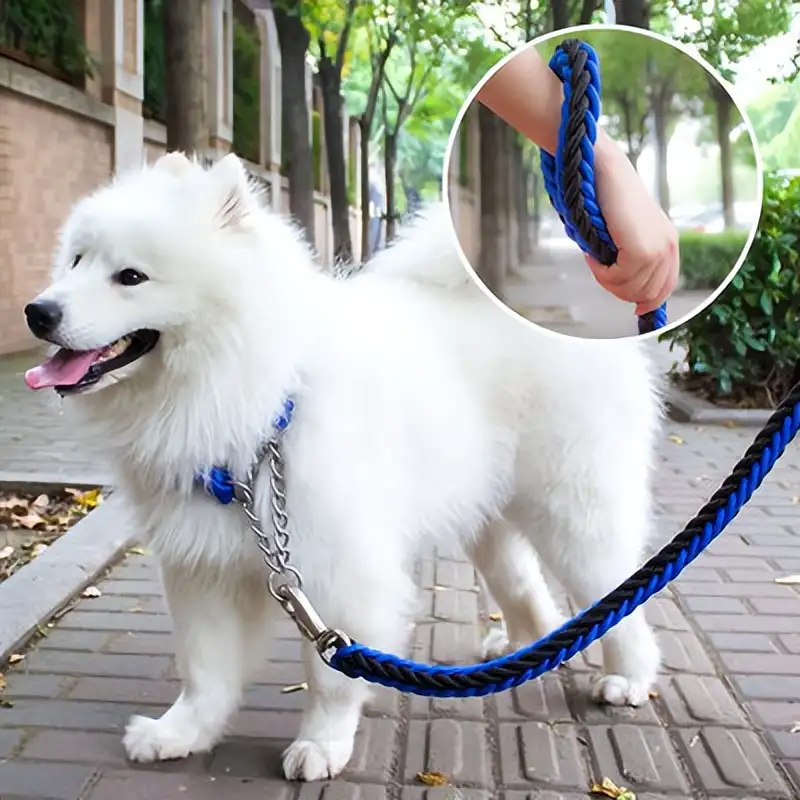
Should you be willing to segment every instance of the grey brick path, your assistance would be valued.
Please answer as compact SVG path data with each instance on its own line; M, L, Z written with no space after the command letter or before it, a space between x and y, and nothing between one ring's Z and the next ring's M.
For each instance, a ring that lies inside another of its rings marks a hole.
M193 798L346 799L439 800L483 798L569 800L585 797L589 782L606 776L635 790L639 800L698 798L772 800L800 797L800 734L790 732L800 717L800 595L797 587L775 584L775 577L800 572L800 448L792 447L758 494L718 542L675 584L648 604L649 617L658 626L665 653L665 668L654 704L641 710L595 708L585 697L590 667L597 664L596 647L569 667L512 692L484 700L442 701L381 693L365 719L351 766L342 781L304 786L286 784L280 777L280 752L296 731L304 694L281 694L281 687L302 681L298 642L288 623L260 682L252 687L228 737L212 755L156 766L134 767L126 763L119 739L131 711L160 712L177 695L169 642L169 626L150 559L132 555L101 584L102 598L84 600L61 620L21 664L7 671L9 708L0 708L0 793L1 797L111 800ZM747 445L754 431L671 425L664 434L658 482L659 536L662 540L693 513ZM444 555L423 562L420 574L423 601L413 655L424 660L473 660L486 611L468 564ZM424 789L415 777L421 771L439 771L451 777L452 788Z
M102 485L108 476L106 469L77 431L70 429L61 412L57 396L52 392L35 393L27 389L23 380L24 372L43 358L41 352L33 351L11 356L0 356L0 480L27 480L33 482L59 482Z

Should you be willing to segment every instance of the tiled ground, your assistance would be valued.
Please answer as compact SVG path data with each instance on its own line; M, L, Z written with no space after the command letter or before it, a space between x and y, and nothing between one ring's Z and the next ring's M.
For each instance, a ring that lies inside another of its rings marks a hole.
M304 693L285 694L280 689L303 680L297 640L287 622L261 682L253 686L227 740L211 755L159 766L133 767L127 764L119 741L122 728L131 711L158 713L177 695L170 655L169 626L150 559L132 555L101 583L102 597L85 600L60 619L24 661L7 672L9 707L0 707L0 796L4 799L170 800L183 798L338 799L442 800L451 798L574 800L586 797L588 784L605 776L634 790L639 800L690 798L772 799L800 797L800 733L791 732L800 715L800 587L776 584L775 578L800 572L800 448L790 449L751 503L716 544L669 589L648 604L649 618L659 627L666 665L654 704L640 711L596 709L586 700L588 666L596 664L596 653L518 690L484 700L431 701L384 692L364 720L352 766L341 781L312 785L286 784L279 775L279 753L296 730ZM692 515L750 441L753 430L670 425L664 434L658 483L661 539ZM486 612L468 564L443 556L423 562L420 575L424 601L416 636L415 657L438 661L473 660ZM450 787L426 790L416 776L425 770L446 773Z

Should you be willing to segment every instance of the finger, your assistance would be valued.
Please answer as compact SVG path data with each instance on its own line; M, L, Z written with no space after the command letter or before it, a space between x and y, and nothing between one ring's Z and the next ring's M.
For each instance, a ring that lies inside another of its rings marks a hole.
M637 303L636 312L639 316L648 313L657 309L668 299L672 292L672 279L669 273L666 277L662 277L662 281L656 292L653 292L651 299Z

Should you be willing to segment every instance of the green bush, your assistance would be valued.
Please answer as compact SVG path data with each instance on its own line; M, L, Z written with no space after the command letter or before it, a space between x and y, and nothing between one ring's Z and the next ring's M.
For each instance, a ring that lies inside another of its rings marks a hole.
M682 385L715 401L743 407L773 406L789 387L794 368L800 357L800 177L789 180L772 175L766 178L763 210L757 235L742 268L710 308L679 328L665 334L660 338L685 347L687 372L675 377Z
M162 123L166 123L165 84L165 60L163 26L163 0L144 0L144 87L143 110L144 115Z
M257 164L260 160L260 80L259 75L261 46L258 31L235 18L233 30L233 150L240 156Z
M747 241L747 234L741 231L726 231L716 234L709 234L693 232L682 233L680 237L681 271L686 289L703 289L716 290L729 274L740 257Z

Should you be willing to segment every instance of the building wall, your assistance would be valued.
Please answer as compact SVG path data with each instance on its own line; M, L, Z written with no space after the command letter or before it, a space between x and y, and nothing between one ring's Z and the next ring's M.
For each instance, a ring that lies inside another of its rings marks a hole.
M25 327L22 310L25 304L47 285L58 229L74 202L108 179L112 170L113 125L109 108L80 91L7 59L0 59L0 353L26 349L35 343Z

